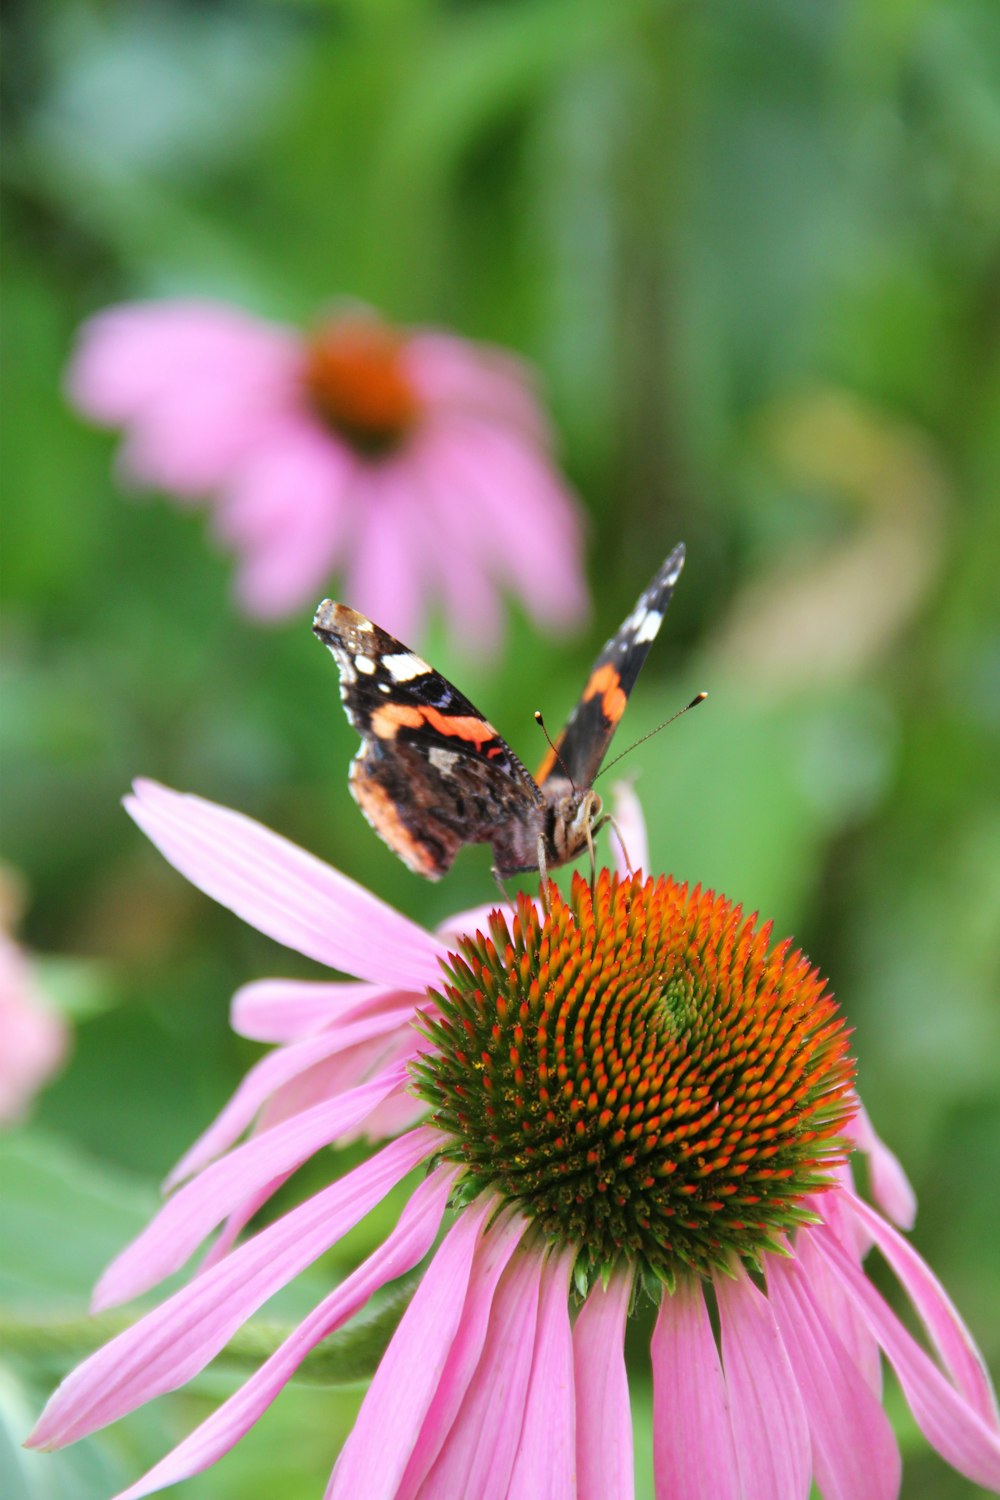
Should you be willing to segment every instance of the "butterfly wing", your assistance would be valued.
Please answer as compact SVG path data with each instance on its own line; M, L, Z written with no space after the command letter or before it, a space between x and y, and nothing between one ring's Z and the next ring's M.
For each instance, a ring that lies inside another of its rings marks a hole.
M668 556L618 631L607 641L595 661L581 697L556 742L558 757L550 748L536 776L540 785L549 777L567 776L576 788L590 788L598 772L633 687L657 633L683 567L686 549L680 543Z
M533 827L544 801L533 779L496 730L454 686L402 643L350 607L327 600L318 607L312 630L330 650L338 665L345 712L364 742L350 769L350 790L373 828L412 870L435 880L446 872L459 848L468 843L491 842L513 823Z

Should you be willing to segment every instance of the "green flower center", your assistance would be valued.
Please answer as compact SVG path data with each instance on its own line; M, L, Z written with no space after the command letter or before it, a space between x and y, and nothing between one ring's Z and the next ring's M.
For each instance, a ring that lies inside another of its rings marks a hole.
M433 1048L413 1066L417 1085L443 1135L442 1156L464 1165L463 1195L497 1191L532 1218L543 1237L577 1248L577 1285L623 1264L670 1286L684 1269L706 1275L736 1254L752 1266L778 1235L814 1219L801 1200L830 1186L848 1147L838 1133L855 1108L846 1027L816 970L787 941L771 949L770 932L723 897L664 878L622 880L602 870L593 889L576 876L568 902L550 885L548 916L522 896L513 919L494 911L488 933L464 939L450 959L443 993L433 995L441 1015L425 1023Z

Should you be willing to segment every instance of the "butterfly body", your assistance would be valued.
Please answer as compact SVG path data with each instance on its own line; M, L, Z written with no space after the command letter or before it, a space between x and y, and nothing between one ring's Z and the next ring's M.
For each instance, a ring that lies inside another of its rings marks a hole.
M525 871L564 865L590 846L602 816L601 798L591 788L684 562L683 546L671 553L618 632L605 644L592 669L582 696L535 779L495 729L451 683L392 636L351 608L326 599L318 608L312 629L338 662L344 710L363 741L350 770L349 789L372 827L412 870L433 880L442 877L464 844L491 843L496 873L502 878Z

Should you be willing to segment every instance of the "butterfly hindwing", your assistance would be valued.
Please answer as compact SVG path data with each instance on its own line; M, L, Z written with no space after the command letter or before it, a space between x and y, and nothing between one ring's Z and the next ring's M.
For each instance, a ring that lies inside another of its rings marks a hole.
M634 685L660 627L684 563L685 551L682 543L670 553L618 631L605 644L592 667L584 690L556 743L558 756L550 749L536 776L540 785L550 776L565 776L578 788L589 788L596 777Z

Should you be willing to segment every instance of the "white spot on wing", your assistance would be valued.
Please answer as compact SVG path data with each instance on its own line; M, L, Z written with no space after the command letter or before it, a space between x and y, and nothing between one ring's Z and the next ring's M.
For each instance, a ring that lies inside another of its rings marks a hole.
M430 763L443 774L450 775L459 756L455 753L435 746L430 749L428 756Z
M373 675L376 671L376 663L369 657L360 653L354 656L354 664L357 670L367 675Z
M663 617L662 613L652 609L645 611L644 616L639 624L634 637L636 643L648 642L654 639L660 627Z
M431 669L427 663L412 653L406 652L388 655L382 658L383 664L392 677L397 682L405 682L417 677L430 673Z

